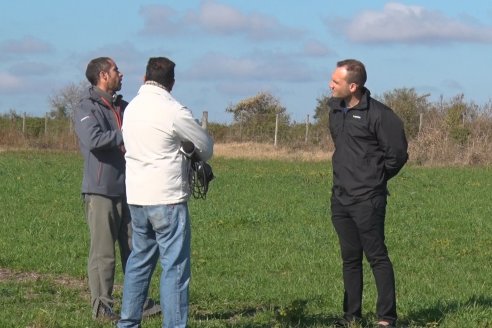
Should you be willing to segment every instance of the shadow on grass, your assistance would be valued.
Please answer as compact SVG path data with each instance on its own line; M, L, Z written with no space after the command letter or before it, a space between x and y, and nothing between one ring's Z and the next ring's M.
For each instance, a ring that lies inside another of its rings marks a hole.
M415 311L409 312L406 320L401 320L400 323L404 326L408 325L431 326L434 322L436 326L447 317L465 308L476 307L487 309L492 309L492 297L483 296L483 295L478 296L474 295L465 301L446 301L438 302L433 306Z
M331 315L317 314L307 314L307 300L298 299L293 301L287 305L270 305L246 306L241 308L227 309L215 311L209 311L197 309L191 311L190 316L193 320L200 321L214 321L216 320L223 321L226 327L251 328L292 327L301 328L306 327L333 327L339 318Z
M195 310L190 313L193 320L200 321L213 321L220 320L226 327L249 328L293 327L297 328L320 327L334 327L339 317L331 315L319 314L311 314L307 313L308 300L294 300L290 304L281 306L277 305L269 305L247 306L231 309L227 309L215 311ZM409 312L406 316L399 321L399 327L438 327L445 318L467 308L480 308L486 310L492 309L492 297L480 296L471 296L467 301L446 301L438 302L433 306ZM362 320L357 327L373 327L373 323L370 319Z
M195 320L228 320L239 317L253 317L260 313L270 311L265 307L259 306L257 307L247 307L232 309L226 309L214 311L209 311L201 309L193 310L190 311L190 316Z

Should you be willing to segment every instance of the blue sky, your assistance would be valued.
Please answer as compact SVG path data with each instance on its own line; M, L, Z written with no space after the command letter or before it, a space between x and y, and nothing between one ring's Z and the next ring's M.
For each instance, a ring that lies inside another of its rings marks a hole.
M112 56L124 75L122 93L127 100L134 97L141 83L148 57L167 56L176 63L176 83L172 94L198 117L206 109L212 122L231 122L233 117L225 111L225 107L265 90L277 97L294 120L302 123L308 115L313 116L317 98L328 93L328 82L336 62L341 59L356 58L364 62L368 72L367 86L376 96L397 88L415 88L419 94L431 93L430 101L437 101L441 95L447 100L463 92L467 101L485 105L492 97L491 77L492 72L492 2L488 0L465 1L461 0L408 1L248 0L125 1L15 0L0 3L0 113L17 112L41 117L50 110L48 98L66 85L83 81L86 65L90 59L101 56Z

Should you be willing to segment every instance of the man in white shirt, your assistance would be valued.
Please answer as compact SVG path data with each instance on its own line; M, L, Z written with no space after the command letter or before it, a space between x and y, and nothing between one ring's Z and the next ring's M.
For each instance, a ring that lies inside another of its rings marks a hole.
M142 317L142 305L147 296L152 274L159 258L162 266L162 273L160 281L160 296L164 319L162 327L186 327L188 312L188 295L190 276L190 226L187 202L191 193L190 183L191 163L189 158L190 145L195 156L203 161L210 159L213 153L213 140L194 118L189 110L174 99L170 93L174 84L174 63L166 57L149 58L146 70L145 83L126 109L122 130L126 151L126 182L127 198L132 218L133 237L133 249L127 263L124 284L121 318L117 327L139 327ZM187 150L188 156L183 155L183 147Z

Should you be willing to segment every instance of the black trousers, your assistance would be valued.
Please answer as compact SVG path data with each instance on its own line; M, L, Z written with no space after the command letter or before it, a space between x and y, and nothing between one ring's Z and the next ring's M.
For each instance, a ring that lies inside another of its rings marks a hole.
M334 196L331 201L332 221L339 238L343 263L344 298L343 307L345 320L356 320L361 318L363 283L363 255L364 253L371 267L375 279L378 296L376 312L379 320L383 319L392 323L396 322L397 317L396 308L395 281L393 267L389 257L385 241L384 229L386 206L386 196L376 196L371 199L350 205L342 205Z

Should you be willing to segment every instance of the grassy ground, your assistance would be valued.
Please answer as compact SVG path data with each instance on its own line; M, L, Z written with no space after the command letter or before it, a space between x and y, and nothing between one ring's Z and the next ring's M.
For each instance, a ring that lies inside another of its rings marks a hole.
M190 327L330 327L340 314L342 290L338 242L329 218L329 195L331 183L330 163L326 161L297 161L228 159L217 157L212 163L216 176L206 201L194 200L189 204L192 217L192 273ZM489 200L492 187L492 168L425 168L407 167L391 182L387 221L387 240L397 276L398 306L401 326L418 327L492 327L492 269L492 211ZM110 327L110 325L91 321L86 274L88 235L79 194L82 162L78 153L30 152L2 152L0 156L0 289L0 327ZM374 321L375 287L368 265L365 269L364 327L371 327ZM119 307L123 277L119 263L115 296ZM145 321L144 327L160 327L160 317ZM152 297L158 298L158 284L154 277L151 290Z

